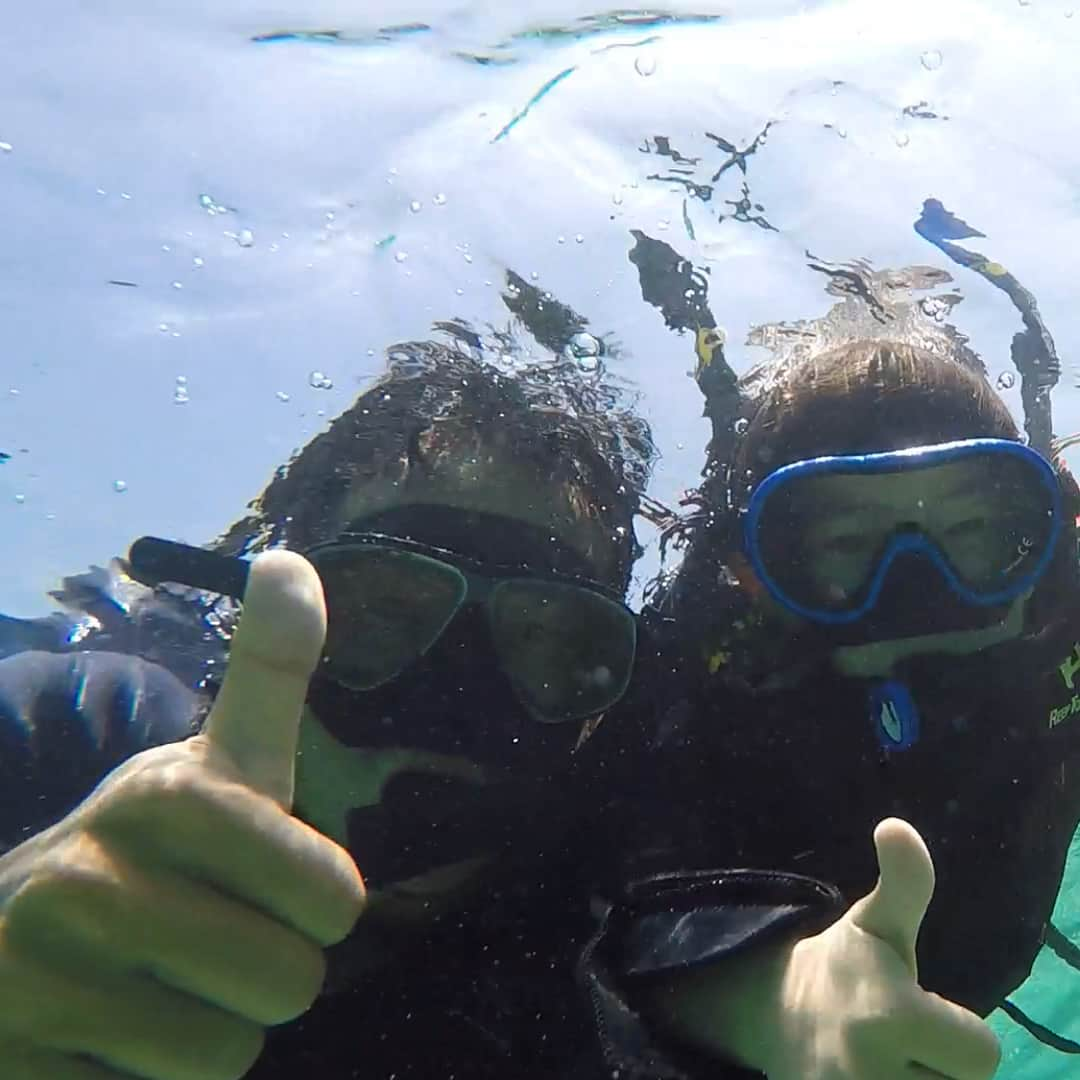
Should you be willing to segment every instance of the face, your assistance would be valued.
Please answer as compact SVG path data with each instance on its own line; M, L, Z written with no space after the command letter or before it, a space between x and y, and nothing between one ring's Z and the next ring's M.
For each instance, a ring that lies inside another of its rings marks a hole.
M313 691L297 765L297 809L304 819L353 851L373 890L381 920L407 923L427 920L475 881L491 850L512 841L513 811L491 802L483 814L486 837L474 843L477 821L472 809L513 776L519 797L530 782L548 780L568 766L584 722L544 723L526 709L496 654L491 621L480 603L461 608L428 651L391 681L364 692L333 686ZM369 485L345 498L339 517L349 530L375 532L455 552L477 566L527 565L531 570L591 578L621 579L619 548L597 523L581 521L560 492L534 472L513 466L469 461L447 483L425 477L402 487ZM513 630L521 634L533 633L555 650L573 645L569 632L553 638L543 620L557 616L552 605ZM383 606L386 619L410 617L406 596ZM568 669L568 657L550 657L553 671ZM409 866L397 859L394 846L416 856ZM525 643L534 662L542 650ZM327 594L330 608L343 600ZM383 849L386 859L372 861Z
M1010 506L993 498L993 478L981 463L977 472L969 462L921 472L897 473L884 478L874 475L822 476L806 483L794 512L802 528L809 572L819 595L838 601L855 594L867 581L882 550L882 543L899 529L908 528L922 532L945 550L956 571L967 580L985 580L1010 559L1019 542Z
M837 611L861 603L891 544L904 533L918 534L936 549L960 580L975 590L986 589L1023 566L1036 545L1029 534L1040 529L1038 483L1033 501L1030 475L1017 473L1001 460L969 458L915 470L884 473L821 473L801 479L796 487L773 496L777 506L771 531L784 542L774 549L774 576L783 564L803 603ZM875 606L857 620L829 631L834 663L847 674L868 677L887 676L899 661L917 654L971 654L1021 633L1027 593L1015 597L1007 607L969 604L957 598L941 570L923 549L895 555L889 562ZM762 608L774 620L796 630L807 623L762 590Z

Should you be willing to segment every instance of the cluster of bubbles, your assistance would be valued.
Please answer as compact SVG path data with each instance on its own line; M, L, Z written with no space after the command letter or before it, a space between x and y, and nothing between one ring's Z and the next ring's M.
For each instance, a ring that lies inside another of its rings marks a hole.
M996 387L1000 390L1008 390L1013 388L1015 384L1015 376L1012 372L1006 371L999 374L996 383Z
M230 207L224 205L219 203L210 194L204 193L199 196L199 205L211 216L215 216L221 214L226 214L232 212Z
M571 337L564 348L563 353L566 359L574 360L583 371L594 371L599 368L603 347L602 342L590 333L581 331Z
M924 314L935 321L939 321L947 315L950 308L949 302L940 297L934 296L924 297L920 302L920 306Z
M334 385L332 378L318 370L313 370L309 373L308 380L309 384L313 389L327 390L332 389Z
M442 206L446 204L447 198L444 193L438 192L432 198L432 203L437 206ZM415 214L419 213L422 209L423 205L420 200L414 199L409 202L409 211Z
M189 399L189 395L186 375L178 374L175 379L173 395L173 404L180 405L188 403Z

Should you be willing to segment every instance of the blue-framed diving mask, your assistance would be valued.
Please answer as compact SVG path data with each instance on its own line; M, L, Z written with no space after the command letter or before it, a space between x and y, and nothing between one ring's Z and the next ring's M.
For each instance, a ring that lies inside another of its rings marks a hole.
M1049 566L1062 528L1062 496L1055 471L1043 456L1020 443L998 439L974 439L889 452L821 457L789 464L768 475L752 493L744 520L744 550L758 578L776 601L800 617L825 626L848 627L875 611L887 584L894 594L898 583L890 579L895 562L917 560L926 579L926 570L965 605L983 609L1008 604L1032 589Z

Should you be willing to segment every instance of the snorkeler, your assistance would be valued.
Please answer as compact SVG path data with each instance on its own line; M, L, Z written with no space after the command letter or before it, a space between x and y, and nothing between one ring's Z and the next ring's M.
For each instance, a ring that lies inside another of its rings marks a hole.
M636 621L621 599L635 554L633 516L653 452L647 429L629 410L592 411L574 395L573 357L521 362L521 371L500 375L454 325L451 346L418 341L390 349L390 372L274 479L249 513L209 551L148 539L134 545L127 571L157 588L147 597L127 578L128 607L188 600L192 587L245 598L227 672L213 703L166 669L112 652L20 653L2 662L6 841L15 846L2 860L4 986L0 1020L0 1059L5 1076L236 1077L258 1054L264 1028L300 1014L314 998L324 971L318 949L346 935L365 891L345 848L354 854L367 886L365 918L329 962L332 989L300 1023L276 1029L253 1076L342 1075L362 1064L368 1076L429 1076L449 1058L478 1076L501 1072L507 1059L549 1076L596 1039L587 1010L574 1006L576 939L558 915L563 896L593 873L574 778L574 753L628 686L635 647ZM194 609L212 662L232 629L229 601ZM234 557L281 545L306 553L308 562L276 552L249 562ZM320 626L321 593L329 611L324 648ZM170 743L129 759L141 746Z
M902 343L857 340L740 379L744 395L737 433L708 464L697 523L683 564L658 605L670 624L679 679L660 735L678 761L678 790L710 792L672 807L671 844L685 849L688 829L699 836L698 865L790 866L839 888L848 903L865 893L877 873L865 836L883 816L896 815L918 828L938 864L937 888L919 937L916 968L921 986L984 1017L1027 977L1045 934L1080 811L1068 678L1077 633L1076 486L1069 474L1023 443L1009 412L981 373L960 360ZM771 1050L765 1032L745 1043L744 1063L760 1066ZM750 799L758 813L739 817L732 851L732 815Z

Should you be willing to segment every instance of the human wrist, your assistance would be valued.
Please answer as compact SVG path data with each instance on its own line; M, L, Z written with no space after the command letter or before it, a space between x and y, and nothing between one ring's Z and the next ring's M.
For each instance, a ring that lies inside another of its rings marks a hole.
M749 950L741 955L674 977L655 988L650 995L649 1006L670 1034L681 1042L707 1053L755 1070L766 1071L771 1048L778 1036L777 1023L781 1009L786 978L796 942L789 940Z

